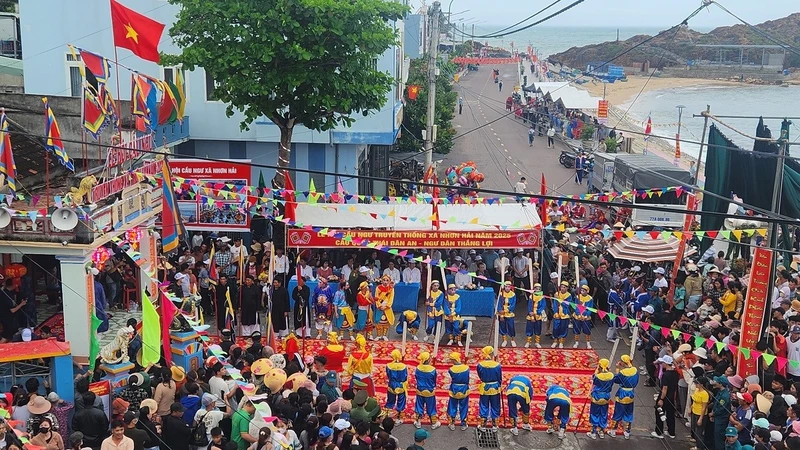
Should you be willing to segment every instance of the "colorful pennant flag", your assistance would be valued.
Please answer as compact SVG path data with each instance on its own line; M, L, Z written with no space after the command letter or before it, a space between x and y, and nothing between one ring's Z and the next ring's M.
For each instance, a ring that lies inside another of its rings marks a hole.
M62 141L59 127L53 112L49 105L47 97L43 97L42 100L45 106L45 131L46 141L45 145L47 150L55 154L59 162L69 170L73 172L76 171L73 164L64 148L63 141Z
M4 175L5 181L11 192L12 196L16 194L16 178L17 176L16 167L13 155L8 125L8 120L4 108L0 112L0 174Z
M168 364L171 364L172 360L170 333L170 328L172 321L178 310L170 299L166 295L162 290L160 293L160 315L162 348L164 353L164 358Z
M145 291L142 291L142 328L141 332L142 340L142 354L141 365L145 367L158 362L160 358L161 338L161 328L159 315L147 295Z
M173 187L169 165L165 158L162 162L162 221L162 247L165 254L177 250L180 240L185 236L185 228L178 208L177 201Z
M96 54L79 48L81 60L88 71L91 72L94 77L99 84L106 84L111 75L110 64L108 59Z

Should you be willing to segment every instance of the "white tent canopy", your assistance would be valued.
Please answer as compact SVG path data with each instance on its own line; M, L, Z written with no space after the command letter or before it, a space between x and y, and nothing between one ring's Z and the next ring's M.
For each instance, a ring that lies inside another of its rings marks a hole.
M544 95L549 94L551 99L556 102L561 101L565 108L570 109L597 109L600 98L591 96L587 91L570 86L568 82L544 82L533 84L535 90L539 91Z
M433 213L433 207L429 204L314 204L298 203L296 210L296 222L317 227L405 230L435 230L430 219ZM536 208L530 205L526 206L516 203L488 205L487 204L469 205L462 204L438 206L441 231L480 231L501 229L511 231L528 230L542 226Z

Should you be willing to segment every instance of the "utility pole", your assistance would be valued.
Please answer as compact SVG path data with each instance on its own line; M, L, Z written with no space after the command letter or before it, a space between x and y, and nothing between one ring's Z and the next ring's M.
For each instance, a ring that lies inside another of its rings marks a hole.
M696 186L699 186L699 176L700 166L702 162L703 152L703 148L705 144L706 135L707 135L709 117L710 113L710 105L707 105L706 111L700 114L704 117L704 125L702 135L700 142L700 147L696 165L695 167L694 180Z
M678 110L678 121L676 137L676 147L674 161L674 165L679 166L679 160L681 156L680 145L680 137L681 127L682 111L687 107L684 105L677 105L676 107Z
M427 128L425 139L425 170L432 165L432 155L435 138L434 134L435 126L436 79L437 75L437 67L436 65L439 41L439 26L441 10L440 9L440 2L434 1L430 12L431 28L428 56L428 95Z

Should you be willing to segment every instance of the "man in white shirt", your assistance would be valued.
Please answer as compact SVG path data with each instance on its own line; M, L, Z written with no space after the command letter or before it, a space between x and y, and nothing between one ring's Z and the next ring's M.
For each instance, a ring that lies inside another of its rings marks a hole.
M279 248L274 249L276 253L275 260L275 275L281 279L282 285L286 286L287 280L287 275L289 271L289 261L287 256L283 254L283 249Z
M217 408L223 409L227 409L228 405L227 400L232 397L232 393L236 391L231 391L229 385L224 379L228 375L224 366L219 362L218 362L208 370L212 371L212 376L209 380L209 387L210 393L216 397L215 403Z
M179 258L178 263L180 265L186 263L192 266L196 263L195 258L192 256L190 248L186 248L183 255Z
M773 289L772 306L773 309L780 307L782 301L785 299L791 300L791 292L788 281L791 276L789 272L784 270L778 272L777 276L777 280L775 284L775 288Z
M656 278L653 283L653 286L662 288L666 289L669 285L664 275L665 273L665 269L661 267L657 267L654 271Z
M299 261L299 269L300 277L301 275L305 281L313 279L313 271L311 267L307 265L306 259L301 257Z
M504 255L506 254L505 250L501 249L498 253L498 258L494 261L495 280L501 280L501 274L506 272L510 264L509 259Z
M111 430L111 436L102 441L101 450L134 450L134 443L132 439L124 435L125 428L121 421L115 421Z
M788 339L786 339L787 351L787 358L791 361L795 361L800 360L800 325L793 325L790 330L790 334ZM796 366L792 364L788 364L786 367L788 374L795 378L800 377L800 367Z
M400 283L401 279L401 275L399 270L395 266L394 261L388 261L388 267L384 270L383 275L388 275L392 280L394 284Z
M231 255L234 262L238 263L240 260L243 261L247 260L248 256L247 248L242 245L242 238L237 236L234 240L234 245L230 249Z
M231 415L227 406L225 412L219 410L216 406L217 396L209 393L204 393L201 400L203 408L199 409L194 416L194 423L196 427L201 421L205 424L208 440L211 441L211 430L219 425L221 420Z
M349 280L349 278L354 269L354 260L352 257L348 257L346 265L342 266L341 271L342 279L345 280Z
M519 194L523 194L527 193L527 184L526 179L525 177L521 177L519 181L515 184L514 188L514 192Z
M407 267L403 270L402 277L403 282L408 283L421 283L421 274L420 270L416 266L416 261L410 260Z

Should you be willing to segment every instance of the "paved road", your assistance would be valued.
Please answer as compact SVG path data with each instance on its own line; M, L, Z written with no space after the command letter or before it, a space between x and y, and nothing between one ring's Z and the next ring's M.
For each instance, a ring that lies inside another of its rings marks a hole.
M463 114L456 114L454 122L457 132L453 150L445 156L441 166L446 167L470 160L475 161L479 170L484 173L486 180L481 186L485 188L511 191L521 175L527 178L529 192L539 193L541 176L545 174L549 193L572 195L586 192L586 186L574 184L574 171L563 167L557 162L562 146L558 141L555 149L548 149L546 136L536 137L532 147L528 146L527 125L505 110L505 101L519 81L516 64L498 66L503 84L503 92L499 91L491 76L492 67L482 66L478 72L469 72L454 85L455 89L464 100ZM480 129L470 132L482 125ZM507 177L507 169L511 176Z

